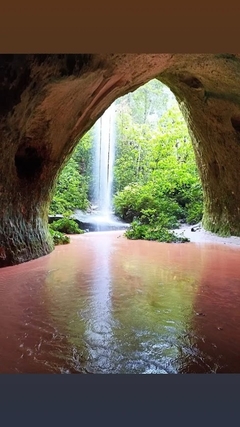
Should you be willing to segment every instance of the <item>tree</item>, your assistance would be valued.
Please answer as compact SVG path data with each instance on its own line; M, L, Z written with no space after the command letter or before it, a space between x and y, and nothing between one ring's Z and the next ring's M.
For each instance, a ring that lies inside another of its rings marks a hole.
M89 197L91 185L91 181L92 149L93 133L91 129L79 142L71 158L63 169L57 181L52 201L50 207L50 214L70 214L76 209L86 210L89 206Z
M174 97L170 90L163 84L156 79L152 79L147 83L136 90L132 93L127 94L126 96L117 101L121 104L123 102L128 105L133 121L137 124L145 124L154 125L161 116L171 105L171 103L175 101Z
M116 164L116 177L119 187L114 199L114 203L117 214L127 221L134 221L131 229L126 233L129 238L142 238L169 241L179 240L166 231L167 228L177 227L178 220L187 221L191 223L197 222L201 219L203 206L201 182L199 178L192 146L187 128L176 102L174 106L165 112L158 121L158 126L154 131L148 128L146 132L146 126L134 123L130 126L131 122L128 118L128 127L121 127L120 149L118 151L119 158ZM139 147L143 147L141 162L144 166L144 172L140 178L136 164L137 152L139 152ZM130 145L131 151L129 147L130 141L135 143ZM143 126L145 126L145 132L143 132Z
M117 137L116 156L114 170L114 192L121 191L127 184L135 182L142 183L146 182L149 176L149 166L148 161L151 148L148 142L151 135L151 129L149 125L145 124L137 124L133 121L133 117L127 112L120 112L117 121Z
M145 237L152 238L156 232L156 225L160 226L161 232L163 237L163 227L171 228L177 226L179 220L191 222L200 221L202 214L202 191L191 142L187 128L173 95L168 100L164 86L157 81L153 81L133 93L121 98L117 103L118 111L117 115L116 150L116 157L114 169L114 201L116 213L128 222L138 219L141 223L141 234L144 229ZM51 207L51 212L60 213L71 211L77 208L86 209L91 199L91 191L95 179L92 166L93 160L93 141L94 129L91 129L79 142L71 160L61 173ZM158 120L154 125L149 118L150 104L152 109L151 111L156 113L156 108L161 104L161 112ZM141 114L136 118L137 104L145 108L144 120L140 120ZM170 239L165 230L164 238ZM137 227L135 223L135 232Z
M79 138L85 134L104 111L116 98L140 86L156 76L174 92L183 111L193 143L204 192L204 225L208 230L223 234L240 235L240 208L239 160L240 156L239 133L240 126L238 85L239 59L238 54L175 54L118 54L70 55L2 55L0 59L0 165L1 208L0 217L0 267L20 263L49 253L53 248L47 227L48 213L52 189L59 171L72 152Z

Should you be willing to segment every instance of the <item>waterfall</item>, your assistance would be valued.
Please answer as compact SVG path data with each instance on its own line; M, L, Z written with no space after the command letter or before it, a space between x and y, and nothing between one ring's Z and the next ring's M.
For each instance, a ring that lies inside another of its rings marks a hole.
M80 225L84 230L93 231L121 230L129 227L129 225L122 221L113 214L112 200L113 190L113 171L115 152L115 119L116 115L115 111L116 105L112 104L104 113L100 119L95 123L94 128L93 159L92 174L93 174L92 185L92 195L91 199L92 205L92 210L90 213L86 213L79 210L76 210L73 217L78 220Z
M96 122L95 126L94 149L94 156L93 173L94 179L93 198L93 202L102 215L109 216L112 211L112 194L113 172L115 145L115 107L113 103L104 113L100 119Z

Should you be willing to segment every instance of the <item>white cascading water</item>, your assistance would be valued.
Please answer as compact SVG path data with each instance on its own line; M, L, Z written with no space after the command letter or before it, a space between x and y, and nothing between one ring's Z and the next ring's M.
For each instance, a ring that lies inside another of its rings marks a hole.
M113 172L115 153L115 139L116 141L115 126L116 120L115 104L112 104L104 113L100 119L95 123L94 130L93 158L94 160L92 172L93 173L92 202L92 213L85 213L79 210L75 211L74 217L85 224L86 230L91 231L103 231L117 229L126 229L129 225L122 221L113 214L112 198L113 192Z
M112 202L113 169L115 150L115 107L113 103L104 113L100 119L95 123L95 131L94 150L95 150L93 170L94 178L93 199L100 214L106 217L110 216L112 212Z

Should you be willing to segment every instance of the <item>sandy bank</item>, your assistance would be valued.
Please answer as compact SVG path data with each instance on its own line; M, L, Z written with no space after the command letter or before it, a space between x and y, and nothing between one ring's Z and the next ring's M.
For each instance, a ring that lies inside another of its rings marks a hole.
M190 242L199 242L204 243L206 242L223 244L240 246L240 237L234 236L225 237L221 237L215 234L205 230L201 227L197 228L195 232L190 230L194 227L186 224L184 224L178 229L174 230L175 234L180 235L181 235L190 239Z

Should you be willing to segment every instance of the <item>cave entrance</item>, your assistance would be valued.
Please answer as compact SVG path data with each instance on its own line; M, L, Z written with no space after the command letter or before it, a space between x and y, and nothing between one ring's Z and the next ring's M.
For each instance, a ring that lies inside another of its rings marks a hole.
M101 206L107 207L108 212L103 211L106 216L115 212L120 218L128 223L139 217L146 223L162 216L163 222L173 227L182 222L194 224L201 220L203 207L202 194L202 188L197 169L193 148L187 127L175 97L169 88L158 80L154 79L135 90L117 99L79 142L70 161L62 171L50 209L51 215L64 214L64 208L61 204L62 199L66 201L65 205L74 210L79 221L86 221L89 227L89 216L83 215L84 211L92 215L101 210ZM195 88L200 86L196 80L188 79L185 83ZM61 193L61 200L59 204L58 200Z

